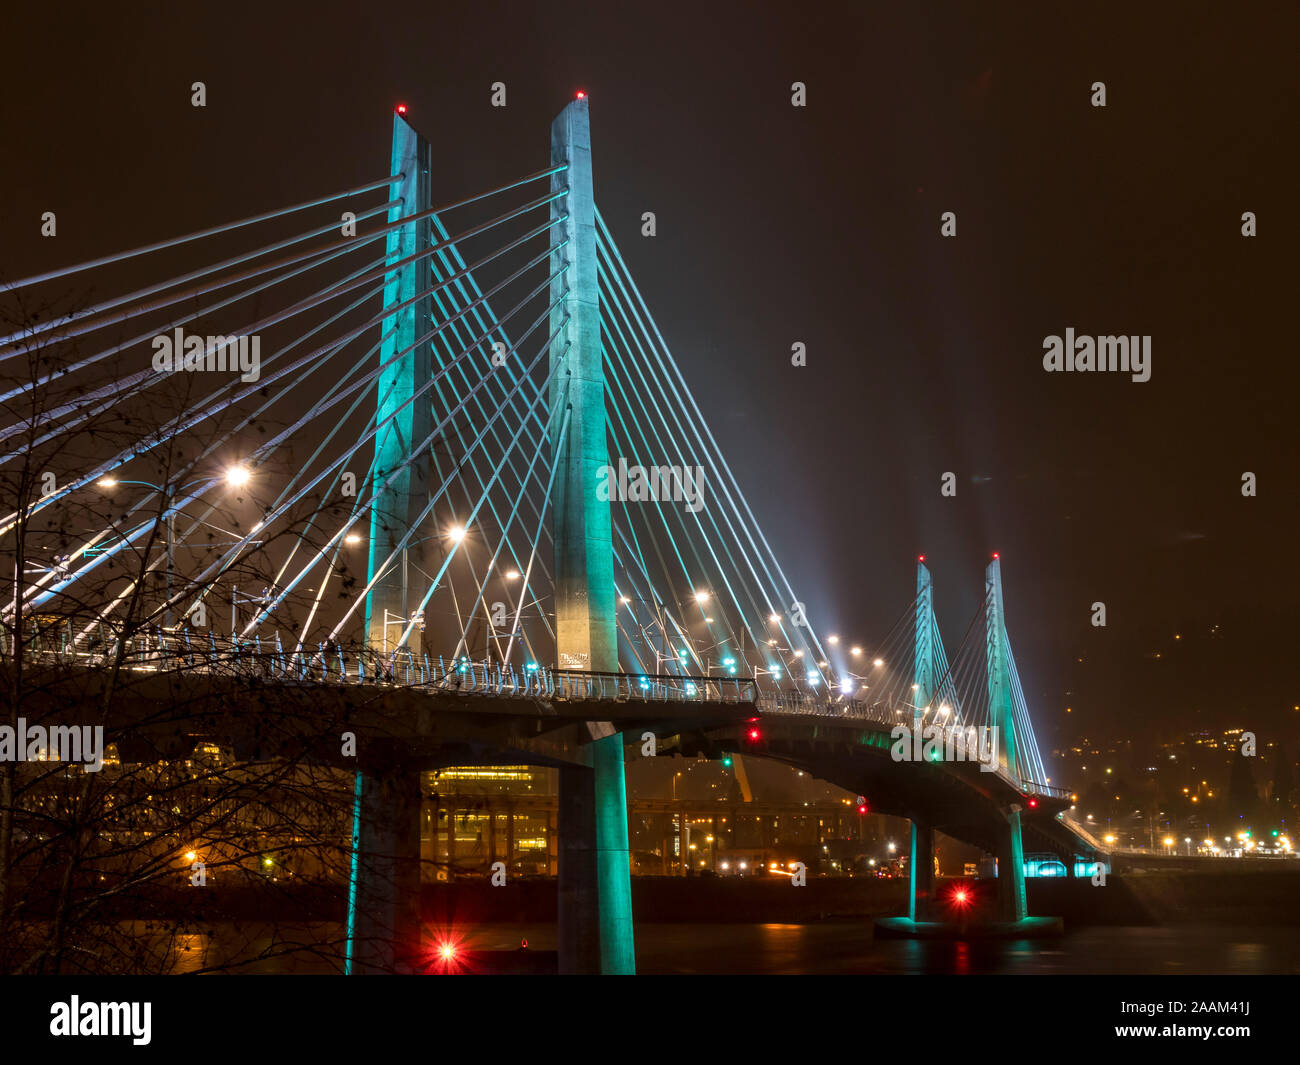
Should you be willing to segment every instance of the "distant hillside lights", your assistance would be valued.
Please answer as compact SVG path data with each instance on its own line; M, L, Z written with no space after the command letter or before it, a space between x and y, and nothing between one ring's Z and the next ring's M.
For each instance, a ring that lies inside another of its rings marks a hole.
M209 371L214 372L239 372L241 382L254 383L260 378L260 336L214 336L186 335L181 327L176 327L172 336L158 335L152 342L154 353L152 360L153 369L160 373Z
M1143 383L1149 381L1151 376L1151 336L1075 336L1073 328L1067 328L1064 338L1052 334L1044 338L1043 369L1048 372L1074 372L1103 371L1131 373L1133 382Z

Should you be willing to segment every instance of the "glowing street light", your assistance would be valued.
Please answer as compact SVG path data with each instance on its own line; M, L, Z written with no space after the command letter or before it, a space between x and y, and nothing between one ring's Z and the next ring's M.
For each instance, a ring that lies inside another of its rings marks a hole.
M351 545L355 545L362 542L362 536L359 534L354 532L346 535L345 538L345 543Z
M235 465L230 467L226 470L225 477L228 483L235 487L241 487L249 483L252 475L248 468L242 465Z
M447 534L448 538L457 543L461 542L464 538L466 534L466 530L461 525L454 525L449 528Z
M520 578L520 573L514 569L510 569L504 574L505 580L512 581Z
M836 635L831 635L827 637L827 642L832 645L837 645L839 642L839 637Z
M709 593L706 591L696 591L694 594L694 598L697 603L702 604L709 599Z
M883 667L884 663L883 659L877 658L873 660L873 664L876 668Z
M851 654L856 657L861 656L862 652L861 647L855 646L851 648Z

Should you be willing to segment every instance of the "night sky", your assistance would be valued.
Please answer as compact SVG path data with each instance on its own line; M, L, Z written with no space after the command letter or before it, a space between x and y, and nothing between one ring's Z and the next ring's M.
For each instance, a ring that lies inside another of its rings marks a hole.
M126 16L109 6L32 4L7 13L0 97L4 146L0 276L22 276L331 192L386 174L392 106L400 100L434 147L434 202L446 202L547 166L549 122L578 88L590 93L597 202L773 547L818 628L872 646L912 597L915 554L931 560L941 629L955 644L979 602L987 554L1001 552L1011 638L1043 746L1080 735L1153 739L1189 725L1256 728L1265 737L1297 735L1297 447L1295 441L1296 136L1300 113L1294 50L1300 18L1276 5L1211 13L1209 4L957 6L898 4L347 4L323 0L312 5L186 3ZM1152 378L1043 372L1043 337L1071 328L1081 335L1151 335ZM39 236L44 210L58 211L58 239ZM640 237L641 212L656 212L658 236ZM957 213L957 237L940 237L941 212ZM190 106L194 80L207 83L208 107ZM793 81L807 83L807 108L791 107ZM1241 212L1255 212L1259 236L1241 236ZM1242 472L1258 475L1258 497L1242 498ZM508 107L489 106L494 81L506 83ZM957 474L957 498L939 495L943 472ZM807 344L807 367L790 366L792 343ZM1106 603L1107 628L1089 624L1093 602ZM1092 82L1106 83L1107 107L1091 107Z

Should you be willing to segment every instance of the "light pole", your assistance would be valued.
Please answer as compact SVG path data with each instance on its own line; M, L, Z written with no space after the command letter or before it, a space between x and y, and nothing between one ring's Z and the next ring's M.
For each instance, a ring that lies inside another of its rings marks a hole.
M211 483L211 479L199 479L180 486L160 485L145 481L105 477L96 482L100 488L112 488L122 484L142 486L158 492L162 495L166 518L166 600L164 616L164 629L170 631L173 627L172 603L174 564L175 518L172 503L178 494L197 485ZM225 471L225 481L235 487L241 487L250 481L251 472L245 467L236 464Z
M659 599L649 600L621 595L620 602L623 606L635 602L644 603L652 606L663 642L663 655L655 646L655 673L659 673L662 663L670 660L679 661L678 656L671 653L666 626L666 603ZM678 606L693 602L702 607L710 599L709 591L696 591L690 599L673 600L671 605Z

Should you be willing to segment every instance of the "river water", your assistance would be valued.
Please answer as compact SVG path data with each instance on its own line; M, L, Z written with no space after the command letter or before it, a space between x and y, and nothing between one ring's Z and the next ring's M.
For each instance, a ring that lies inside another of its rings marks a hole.
M808 924L643 924L636 929L639 974L1031 974L1221 974L1228 975L1300 973L1300 926L1245 927L1192 925L1153 927L1081 927L1055 939L991 941L874 940L870 921L845 920ZM233 964L233 971L264 973L335 973L339 925L316 925L276 930L248 923L181 938L173 952L174 972L196 972ZM430 930L431 955L437 944L454 941L458 953L471 959L476 951L513 951L526 939L531 950L554 951L555 925L498 924L448 930ZM271 954L247 965L238 962L251 954Z

